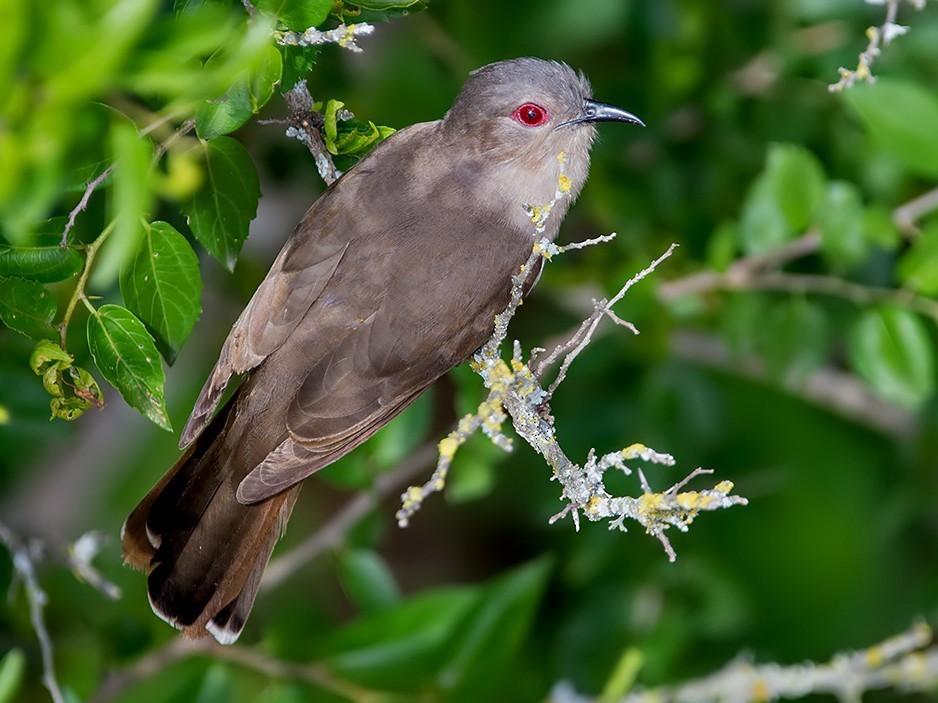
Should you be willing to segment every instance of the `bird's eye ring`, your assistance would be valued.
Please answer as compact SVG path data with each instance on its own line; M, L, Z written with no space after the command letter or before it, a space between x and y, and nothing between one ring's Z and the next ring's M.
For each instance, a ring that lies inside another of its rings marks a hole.
M546 109L534 103L525 103L516 109L511 116L517 122L527 127L536 127L545 123L550 118Z

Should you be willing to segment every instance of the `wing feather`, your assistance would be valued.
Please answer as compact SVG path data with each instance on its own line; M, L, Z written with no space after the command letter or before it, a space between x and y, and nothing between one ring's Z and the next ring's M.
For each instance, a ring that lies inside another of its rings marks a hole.
M267 276L233 326L222 348L219 359L203 388L180 438L180 448L186 447L202 432L214 413L223 394L232 377L256 367L287 340L331 279L348 248L347 242L342 246L325 247L325 251L316 251L312 261L298 268L287 270L286 265L296 247L288 245L277 258Z

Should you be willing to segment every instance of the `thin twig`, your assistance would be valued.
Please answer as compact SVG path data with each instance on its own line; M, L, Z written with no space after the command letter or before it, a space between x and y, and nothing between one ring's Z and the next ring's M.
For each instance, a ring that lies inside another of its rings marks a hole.
M811 372L803 376L793 377L783 380L782 385L793 396L862 425L891 436L907 438L915 437L920 423L915 414L896 405L880 399L854 375L833 367L826 367ZM757 356L740 357L732 353L726 343L717 336L689 330L677 330L670 336L670 354L676 358L698 366L765 383L770 378L765 362Z
M77 303L81 300L87 304L84 292L97 251L113 230L116 224L116 220L110 223L92 243L85 245L85 260L82 272L67 305L66 310L58 327L60 338L60 344L63 350L67 350L67 330Z
M299 82L283 96L290 110L290 117L285 120L259 120L259 124L288 124L286 135L297 139L305 144L313 157L321 177L327 185L331 185L338 177L338 172L320 133L325 118L313 109L313 99L304 80Z
M89 699L89 703L107 703L115 699L140 682L150 678L167 667L179 661L193 657L205 656L218 661L228 661L272 678L302 681L332 691L350 700L363 701L375 698L375 693L349 681L338 678L324 666L313 664L303 664L281 660L259 650L243 646L229 646L221 645L210 639L193 640L177 636L139 659L130 667L108 676L99 690Z
M851 87L858 81L864 81L868 83L875 83L875 77L872 72L872 67L877 57L881 54L882 46L890 44L893 38L906 33L909 28L896 24L898 9L901 0L884 0L886 7L886 16L881 26L872 26L867 29L868 44L865 50L860 53L856 70L850 70L843 67L838 68L840 79L835 83L828 86L829 92L839 92Z
M153 163L156 164L168 150L172 145L176 141L190 132L195 128L196 124L194 119L190 119L185 121L164 140L158 143L153 155Z
M645 268L630 278L610 300L603 300L596 304L594 310L571 340L557 348L547 359L554 359L565 353L565 356L557 375L547 390L547 397L548 401L565 378L568 370L575 359L590 342L595 331L602 319L608 316L612 309L624 296L632 286L654 271L659 264L670 256L678 245L673 242L666 251ZM638 329L616 316L611 316L614 322L630 328L633 333L638 334ZM535 375L539 376L546 366L543 362L535 368Z
M325 523L303 542L289 551L273 559L266 570L260 588L262 593L276 588L303 566L342 541L351 528L371 512L382 500L395 493L434 462L436 458L436 446L432 443L425 443L413 452L393 470L377 477L371 490L360 493L350 500Z
M61 247L68 247L68 237L75 224L78 214L85 210L87 207L91 196L95 190L114 170L114 164L111 164L100 174L88 183L82 196L78 204L73 208L68 217L60 242Z
M737 259L725 272L708 270L697 272L659 285L656 292L660 301L669 302L688 296L729 289L742 290L758 279L764 286L778 283L777 279L765 278L765 273L807 256L818 253L821 247L820 233L814 228L773 250ZM916 223L924 216L938 209L938 188L935 188L895 208L892 215L893 221L905 236L914 236L917 232ZM846 293L854 299L873 300L886 296L885 289L875 289L859 290L859 284L853 284L845 281L843 286L836 286L829 282L807 282L803 277L800 282L809 286L818 286L818 291L836 295ZM928 299L908 304L933 317L933 309ZM906 294L895 290L892 294L900 302L907 302ZM782 285L792 283L790 279Z
M869 286L856 283L833 276L810 274L797 274L782 272L768 272L736 284L725 285L725 289L764 290L783 291L797 293L810 293L836 296L859 305L881 302L895 302L930 317L938 323L938 301L918 295L907 290Z
M89 698L89 703L106 703L116 698L134 685L150 677L176 662L189 657L204 647L204 640L192 640L179 635L158 648L150 651L128 667L117 672L110 673L104 680L97 692Z
M897 208L893 213L893 220L899 230L907 236L912 236L918 233L917 223L922 217L938 208L938 187L929 191Z
M15 573L22 581L29 605L31 622L39 643L43 667L43 683L49 692L54 703L64 703L64 698L55 673L52 642L45 622L43 610L47 602L47 596L40 586L35 570L35 557L30 542L22 539L5 525L0 522L0 540L11 553Z
M804 234L773 250L744 257L736 261L724 272L707 270L699 272L661 284L657 289L657 296L663 301L671 301L687 296L699 294L722 288L725 281L743 281L762 271L779 267L819 251L821 244L820 233L816 230L810 230Z

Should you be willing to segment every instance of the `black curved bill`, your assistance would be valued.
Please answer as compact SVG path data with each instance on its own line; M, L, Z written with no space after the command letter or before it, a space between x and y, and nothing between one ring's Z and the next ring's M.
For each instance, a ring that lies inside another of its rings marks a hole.
M645 126L644 122L635 115L623 109L610 104L589 99L585 99L580 115L559 125L558 128L568 125L586 123L609 122L623 122Z

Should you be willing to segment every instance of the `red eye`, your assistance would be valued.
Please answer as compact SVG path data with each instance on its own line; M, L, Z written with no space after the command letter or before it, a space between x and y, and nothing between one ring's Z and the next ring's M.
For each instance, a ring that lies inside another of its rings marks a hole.
M548 120L548 114L546 109L534 103L525 103L516 109L511 115L514 120L525 126L530 127L540 126Z

